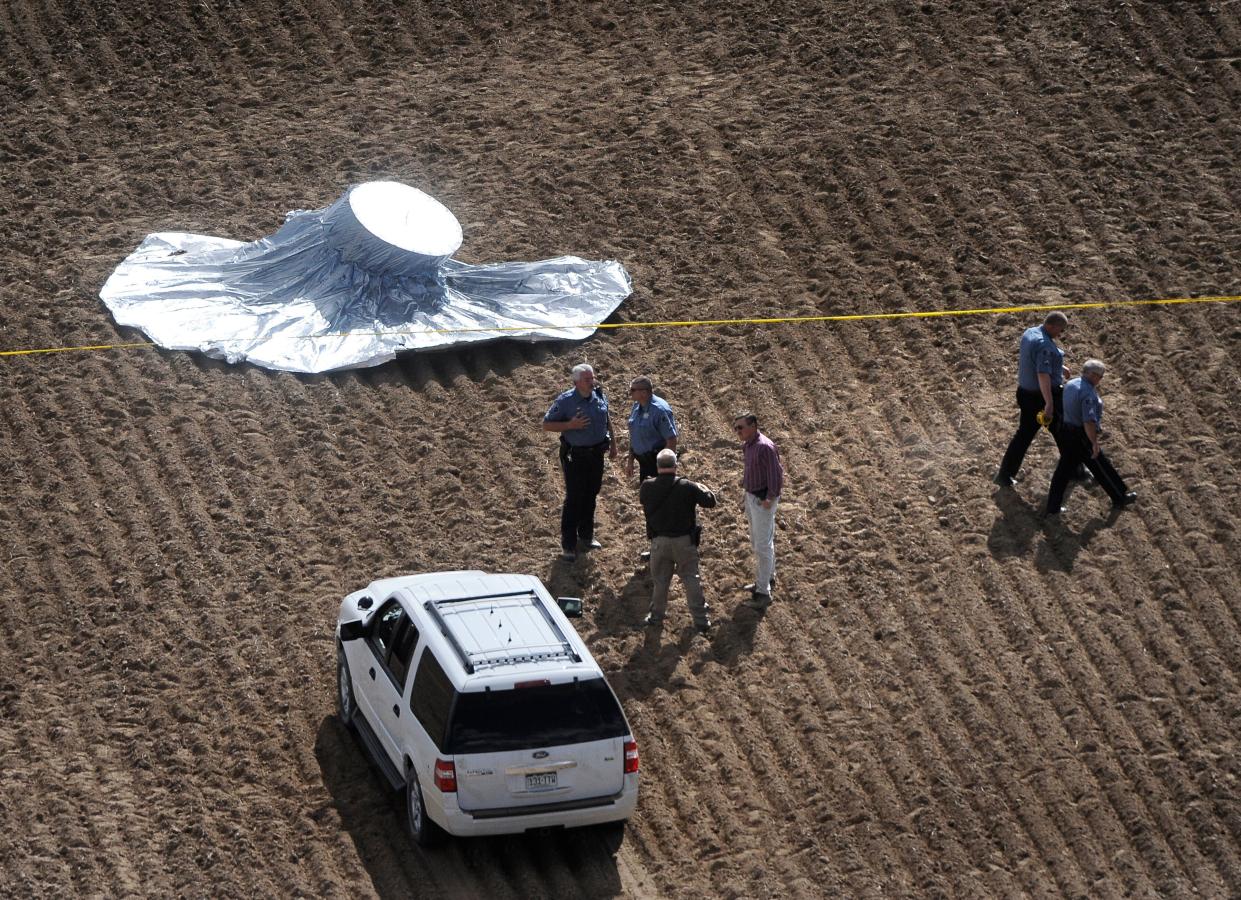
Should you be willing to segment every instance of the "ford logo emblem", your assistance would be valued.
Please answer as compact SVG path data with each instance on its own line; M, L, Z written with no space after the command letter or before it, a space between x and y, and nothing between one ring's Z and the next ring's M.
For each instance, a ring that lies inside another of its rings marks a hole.
M538 759L543 759L549 756L549 751L538 751L533 754L533 758Z

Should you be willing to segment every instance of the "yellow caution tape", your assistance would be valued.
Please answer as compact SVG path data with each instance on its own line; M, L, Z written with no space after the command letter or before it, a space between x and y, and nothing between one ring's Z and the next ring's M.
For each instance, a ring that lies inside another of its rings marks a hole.
M301 340L321 340L357 336L376 336L514 332L534 330L581 330L638 328L717 327L733 325L765 325L909 319L921 319L1063 310L1105 309L1184 304L1227 303L1241 301L1241 296L1209 296L1203 297L1108 301L966 309L757 318L649 321L606 323L595 325L526 325L494 327L451 328L384 331L356 331L297 337ZM0 357L11 357L68 352L114 350L159 346L149 342L89 345L0 351Z

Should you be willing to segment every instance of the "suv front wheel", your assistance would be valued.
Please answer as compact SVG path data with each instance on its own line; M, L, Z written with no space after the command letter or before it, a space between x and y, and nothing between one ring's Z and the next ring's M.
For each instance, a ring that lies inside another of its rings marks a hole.
M421 789L414 768L409 766L406 776L406 801L407 823L410 834L416 844L422 847L430 847L439 843L445 833L427 814Z
M337 642L338 672L337 710L340 721L346 728L354 728L353 721L356 712L356 705L354 697L351 678L342 645Z

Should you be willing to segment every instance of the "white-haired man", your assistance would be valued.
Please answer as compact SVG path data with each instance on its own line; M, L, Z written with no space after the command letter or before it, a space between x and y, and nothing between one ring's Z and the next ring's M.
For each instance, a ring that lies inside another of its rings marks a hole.
M700 582L698 544L700 532L697 525L696 514L698 507L709 508L716 506L715 494L704 486L677 476L677 455L672 449L663 449L656 454L656 477L641 482L640 499L645 513L647 533L651 541L650 567L653 585L649 612L644 624L653 625L664 621L668 593L673 573L680 577L695 626L701 632L707 632L711 626L709 611Z
M602 485L605 451L613 461L617 456L607 399L597 384L593 367L584 363L572 368L573 387L559 394L543 418L542 430L561 434L559 456L565 483L565 495L561 518L562 559L574 561L579 541L587 551L601 546L594 536L596 500Z
M1063 394L1063 421L1061 427L1061 457L1052 477L1046 509L1046 515L1055 516L1061 512L1064 493L1077 468L1084 464L1111 499L1113 507L1118 509L1137 501L1136 493L1128 490L1123 480L1103 453L1100 445L1103 404L1096 390L1105 373L1104 363L1097 359L1089 359L1083 365L1081 375L1066 383Z

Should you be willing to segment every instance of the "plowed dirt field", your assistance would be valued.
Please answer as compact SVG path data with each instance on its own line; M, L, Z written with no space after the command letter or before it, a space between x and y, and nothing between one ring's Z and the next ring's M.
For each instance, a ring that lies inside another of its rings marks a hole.
M771 896L1235 896L1241 893L1241 371L1241 304L1227 303L1071 311L1067 362L1103 357L1108 452L1141 499L1116 516L1099 490L1075 489L1059 526L1038 518L1056 453L1046 434L1034 444L1015 492L990 482L1014 425L1015 346L1038 313L810 324L613 330L582 344L498 345L407 358L369 371L306 378L148 348L0 357L0 896L766 897ZM1241 293L1241 3L1057 2L398 3L333 0L8 0L0 6L0 350L140 341L115 325L96 294L109 273L150 231L189 231L249 240L274 232L288 209L325 207L355 182L390 177L428 190L460 217L467 262L575 255L622 260L636 285L614 322L938 310ZM580 629L619 693L642 746L642 799L618 855L575 835L476 840L422 853L403 836L401 810L333 715L335 614L341 596L378 576L466 567L533 573L590 604ZM638 630L649 589L635 484L610 467L598 507L602 550L569 566L556 560L561 478L542 414L582 359L595 363L618 405L633 374L651 373L682 424L683 472L721 492L721 508L705 514L704 583L718 626L708 638L694 633L678 586L663 630ZM778 524L779 589L764 615L739 605L752 574L731 416L749 407L782 448L789 478Z

